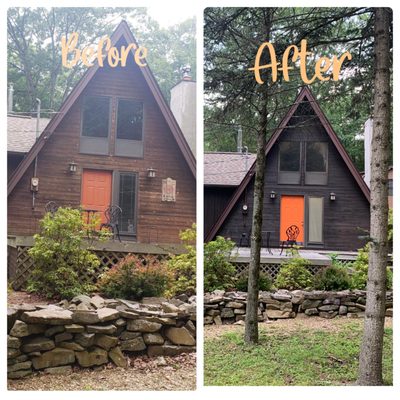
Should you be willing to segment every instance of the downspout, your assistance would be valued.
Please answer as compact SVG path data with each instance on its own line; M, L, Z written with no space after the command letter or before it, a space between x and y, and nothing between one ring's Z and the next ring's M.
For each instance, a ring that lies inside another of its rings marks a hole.
M41 104L41 100L38 98L36 98L37 104L37 109L36 128L36 141L37 141L40 135L40 122ZM33 177L36 177L37 173L38 156L36 156L34 162L34 168ZM34 211L35 203L36 193L34 189L32 192L32 208Z

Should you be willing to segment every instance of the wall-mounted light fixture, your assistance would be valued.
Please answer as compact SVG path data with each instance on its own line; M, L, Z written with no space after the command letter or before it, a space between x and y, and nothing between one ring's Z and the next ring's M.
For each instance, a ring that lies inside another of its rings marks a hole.
M248 211L248 207L247 204L244 204L242 207L242 211L243 215L246 215Z
M333 192L331 192L330 195L330 197L329 197L331 201L335 201L336 199L336 194Z
M270 193L270 197L273 201L276 197L276 192L275 191L271 191Z
M154 178L156 175L156 170L153 168L151 167L147 169L147 177L150 178Z
M76 173L77 169L77 164L73 161L72 161L69 163L68 172L72 174Z

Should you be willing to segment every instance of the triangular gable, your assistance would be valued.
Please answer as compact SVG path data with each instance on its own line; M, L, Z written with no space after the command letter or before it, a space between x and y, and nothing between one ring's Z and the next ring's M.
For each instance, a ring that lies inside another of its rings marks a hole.
M8 190L7 197L11 194L13 190L26 171L39 153L48 139L54 132L77 99L100 67L96 61L94 65L87 70L68 96L62 105L58 113L52 118L47 126L29 152L14 172L8 184ZM196 177L196 162L193 154L182 132L164 98L158 85L148 65L139 68L166 122L169 127L186 162L193 176ZM122 21L115 30L110 38L112 47L116 45L123 36L128 43L137 43L126 21Z
M370 201L370 191L339 139L323 112L315 98L308 87L304 85L285 117L283 118L278 127L268 141L265 150L265 157L266 157L286 127L288 123L300 105L304 100L308 101L336 148L367 200ZM256 160L253 164L233 195L226 207L210 231L205 239L207 241L212 240L230 213L247 186L251 181L255 173Z

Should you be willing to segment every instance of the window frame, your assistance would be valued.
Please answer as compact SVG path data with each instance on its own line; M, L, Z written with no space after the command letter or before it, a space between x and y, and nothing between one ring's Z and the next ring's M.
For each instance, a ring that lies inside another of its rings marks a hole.
M324 185L324 186L328 184L329 158L329 143L325 141L305 141L304 150L304 184L307 185ZM312 144L315 143L320 143L324 144L326 155L326 171L307 171L307 163L308 149L307 151L308 144Z
M307 197L306 216L305 220L306 218L307 224L306 222L307 230L306 234L307 240L307 245L316 245L320 246L324 245L324 237L325 237L324 233L324 228L325 206L325 197L321 195L308 195ZM310 218L311 214L310 203L310 199L320 199L322 200L321 215L321 241L314 241L310 240Z
M134 232L122 231L122 224L119 220L120 235L127 237L136 237L137 233L138 209L138 201L139 173L135 171L118 170L113 172L112 195L112 204L117 205L122 208L120 205L120 183L121 175L126 174L134 175L135 177L134 192L135 190L134 197L135 204L134 207L134 216L133 220L134 226ZM122 213L121 216L122 219Z
M100 95L87 95L83 96L80 110L80 134L79 153L85 154L102 155L109 155L111 135L112 125L112 96ZM105 137L87 136L83 134L84 116L84 104L87 98L104 98L108 99L108 123L107 136Z
M143 99L139 99L122 97L116 97L115 116L115 140L114 151L116 156L133 158L137 158L141 159L144 158L144 150L145 128L145 103ZM121 100L134 102L142 104L142 140L126 139L122 139L117 137L118 120L118 115L119 103Z
M301 184L302 164L303 153L302 146L302 141L280 141L278 147L278 184L299 185ZM298 171L281 171L281 145L284 143L295 143L299 145L299 167Z

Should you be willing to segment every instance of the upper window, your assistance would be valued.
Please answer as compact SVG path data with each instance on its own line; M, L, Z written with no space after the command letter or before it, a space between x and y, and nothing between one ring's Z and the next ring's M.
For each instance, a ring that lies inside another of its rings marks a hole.
M139 102L130 100L123 100L121 98L118 102L117 129L117 139L137 140L142 141L143 116L143 104Z
M92 96L84 98L82 121L82 136L91 137L95 137L104 138L108 137L109 129L109 119L110 99L106 97L95 97Z
M279 145L279 167L278 182L284 184L300 184L300 170L301 148L301 142L281 142Z
M328 175L328 142L306 142L306 157L305 180L305 184L323 185L327 185Z

